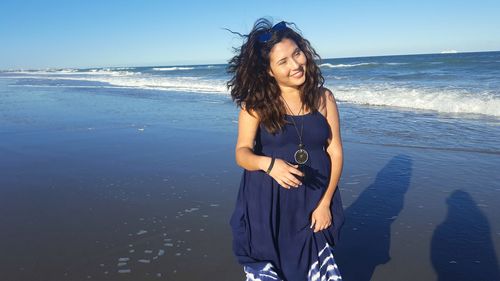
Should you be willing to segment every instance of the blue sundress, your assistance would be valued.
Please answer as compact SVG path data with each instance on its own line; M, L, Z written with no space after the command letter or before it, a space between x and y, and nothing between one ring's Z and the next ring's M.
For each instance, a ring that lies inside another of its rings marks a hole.
M295 164L294 153L298 148L299 138L291 118L294 118L299 130L303 121L303 132L302 139L309 156L308 160L301 168L305 175L300 186L296 188L286 189L280 186L271 176L260 170L256 171L243 170L235 207L230 220L233 237L233 252L245 271L247 280L280 280L287 281L342 280L334 258L334 246L338 241L344 217L339 188L335 190L331 203L332 225L326 229L315 233L310 227L312 214L327 188L331 171L330 158L326 151L327 140L330 134L330 129L326 118L318 111L313 111L304 115L294 116L286 115L285 118L290 122L278 133L274 135L267 132L261 124L258 129L255 140L254 153L258 155L273 156Z

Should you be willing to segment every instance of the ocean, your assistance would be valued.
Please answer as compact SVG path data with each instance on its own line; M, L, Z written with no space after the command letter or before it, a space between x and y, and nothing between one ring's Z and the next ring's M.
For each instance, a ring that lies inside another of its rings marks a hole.
M326 80L325 85L332 90L339 104L343 139L347 141L398 146L410 146L433 149L460 150L500 154L500 52L479 52L475 53L461 53L325 59L318 63ZM221 104L230 113L232 104L225 82L229 79L225 64L208 65L117 67L77 69L5 70L0 72L3 87L13 92L31 89L58 88L67 91L83 91L102 94L136 96L140 95L163 99L172 98L172 91L181 99L190 99L198 113L217 111ZM222 116L213 125L224 127L228 120ZM0 107L4 112L9 111L8 104L4 95ZM164 108L150 108L162 115ZM236 122L234 113L229 122ZM200 122L208 122L205 118L200 118ZM181 114L178 109L175 114Z

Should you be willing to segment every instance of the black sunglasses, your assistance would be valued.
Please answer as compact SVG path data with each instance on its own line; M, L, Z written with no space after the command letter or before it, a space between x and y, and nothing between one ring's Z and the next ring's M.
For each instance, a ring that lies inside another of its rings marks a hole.
M271 38L272 36L272 32L283 30L287 28L286 22L285 21L281 21L273 26L271 29L263 33L258 36L258 39L260 43L264 43L268 42Z

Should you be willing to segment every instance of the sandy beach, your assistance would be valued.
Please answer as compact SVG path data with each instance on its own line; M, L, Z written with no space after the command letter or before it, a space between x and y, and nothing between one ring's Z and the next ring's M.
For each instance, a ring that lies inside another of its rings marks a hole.
M46 136L51 135L51 142L32 147L30 153L13 149L1 160L3 173L1 204L3 212L2 225L6 226L2 232L2 280L202 280L208 276L218 276L216 280L244 280L242 272L232 256L230 244L231 238L227 220L232 208L241 170L234 165L232 146L234 134L198 132L169 129L182 139L156 135L160 130L151 129L147 131L116 129L100 132L80 132L76 133L60 132L41 132ZM498 268L497 254L500 250L500 229L494 219L499 210L499 187L494 185L500 179L480 180L467 176L471 168L479 172L498 168L498 158L481 155L438 153L412 149L345 143L345 171L340 185L348 219L342 233L342 242L336 255L346 280L434 280L443 272L457 272L466 281L475 276L488 276ZM23 139L38 139L37 134L23 134Z
M244 280L243 271L232 255L229 217L233 208L242 171L234 161L238 111L227 96L219 95L147 90L97 89L54 87L17 87L8 79L0 79L0 205L2 230L0 234L0 280L12 281L55 280ZM498 153L488 151L363 142L350 130L345 130L344 141L345 162L340 187L346 214L346 221L337 250L337 259L345 280L498 280L500 244L500 181ZM349 129L348 120L377 109L356 109L340 103L341 116Z
M170 280L200 280L208 274L225 274L231 267L233 275L239 272L232 259L227 221L238 171L233 165L228 144L232 140L217 137L220 133L184 131L166 128L139 131L135 128L71 132L65 131L16 134L16 140L25 139L22 144L9 140L10 147L6 149L3 137L1 194L2 218L2 280ZM45 137L46 143L38 142L40 135ZM232 280L230 276L221 280Z

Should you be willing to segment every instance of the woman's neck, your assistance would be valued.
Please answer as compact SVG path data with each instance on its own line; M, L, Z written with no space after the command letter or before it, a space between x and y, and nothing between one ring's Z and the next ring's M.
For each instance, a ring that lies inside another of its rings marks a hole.
M298 89L291 88L290 87L288 91L281 91L281 97L284 101L286 105L287 110L286 111L293 115L300 114L298 115L303 114L307 110L302 102L300 92Z
M288 87L280 87L281 92L281 96L288 102L289 101L293 103L301 103L301 99L300 90L296 88Z

